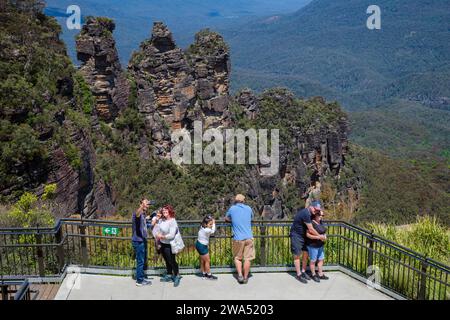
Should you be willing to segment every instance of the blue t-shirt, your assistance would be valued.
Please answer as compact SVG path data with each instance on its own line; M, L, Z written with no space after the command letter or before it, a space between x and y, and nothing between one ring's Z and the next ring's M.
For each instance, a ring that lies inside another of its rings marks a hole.
M306 228L306 223L310 224L311 223L311 214L308 208L303 208L305 209L302 209L295 215L293 224L292 224L290 233L292 234L294 233L304 238L306 237L306 232L307 226Z
M231 221L233 233L233 240L244 240L253 238L252 230L251 225L251 221L253 217L253 212L251 208L247 205L239 203L230 207L226 214L227 217L231 218Z

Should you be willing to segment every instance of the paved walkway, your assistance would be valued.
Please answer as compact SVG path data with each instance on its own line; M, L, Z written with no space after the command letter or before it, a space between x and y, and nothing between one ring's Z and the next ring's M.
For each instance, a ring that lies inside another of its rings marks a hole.
M329 280L318 283L311 281L307 284L300 283L289 273L255 273L249 280L248 285L239 285L232 274L219 274L217 281L203 280L195 275L183 275L179 288L174 288L172 283L161 283L159 276L151 276L152 286L136 287L131 277L111 276L82 274L67 276L54 299L85 300L108 300L129 299L156 300L160 299L173 300L199 299L204 300L236 300L241 299L256 300L271 299L292 300L315 299L329 300L337 299L374 300L379 299L383 300L392 298L382 293L369 288L364 284L341 272L328 272Z

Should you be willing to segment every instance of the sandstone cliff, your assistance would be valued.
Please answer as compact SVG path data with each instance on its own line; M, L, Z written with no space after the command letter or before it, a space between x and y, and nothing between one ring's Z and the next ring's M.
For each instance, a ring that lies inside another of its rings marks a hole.
M99 118L108 122L112 121L118 114L122 110L127 106L127 101L129 93L129 86L121 67L114 39L112 33L116 27L112 20L105 18L95 18L89 17L83 27L76 41L77 53L77 57L82 63L80 70L86 81L90 86L95 99L95 111Z
M155 154L162 158L170 158L170 133L174 130L184 128L191 129L193 120L201 120L205 127L218 127L222 125L228 104L228 98L230 64L228 50L221 36L215 33L205 30L197 34L195 43L185 52L176 46L172 34L165 25L160 22L156 22L153 27L151 39L143 42L139 50L135 52L129 64L128 69L137 88L137 102L139 111L145 119L147 130L151 133Z

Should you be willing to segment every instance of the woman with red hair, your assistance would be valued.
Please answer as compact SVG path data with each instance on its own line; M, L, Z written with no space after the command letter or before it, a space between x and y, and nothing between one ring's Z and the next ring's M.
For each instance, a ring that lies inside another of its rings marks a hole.
M171 205L167 205L162 208L162 212L161 221L159 225L159 233L156 235L161 244L161 253L163 257L166 264L167 274L160 280L163 282L174 282L174 286L177 287L180 283L180 279L178 263L176 261L176 255L172 253L172 250L170 242L174 239L178 231L178 227L177 223L175 219L175 211Z

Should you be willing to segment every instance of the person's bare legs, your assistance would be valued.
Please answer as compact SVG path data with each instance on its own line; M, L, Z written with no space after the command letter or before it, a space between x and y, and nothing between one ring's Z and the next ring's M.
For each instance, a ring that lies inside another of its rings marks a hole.
M204 271L204 267L203 258L204 257L200 256L200 269L203 275Z
M211 272L210 267L210 259L209 254L207 254L203 256L204 260L204 272L208 274L212 273Z
M242 274L242 261L236 258L234 259L237 272L239 277L240 277L244 276Z
M318 263L318 272L319 276L323 276L323 268L324 260L319 260Z
M305 272L306 270L308 257L308 253L307 251L303 251L302 262L302 272Z
M315 276L315 267L316 261L310 261L310 268L312 276Z
M300 256L294 256L293 261L294 259L294 265L296 270L297 276L300 276L301 275L300 266Z
M250 271L251 261L249 260L245 260L244 265L244 279L248 279L248 276Z

